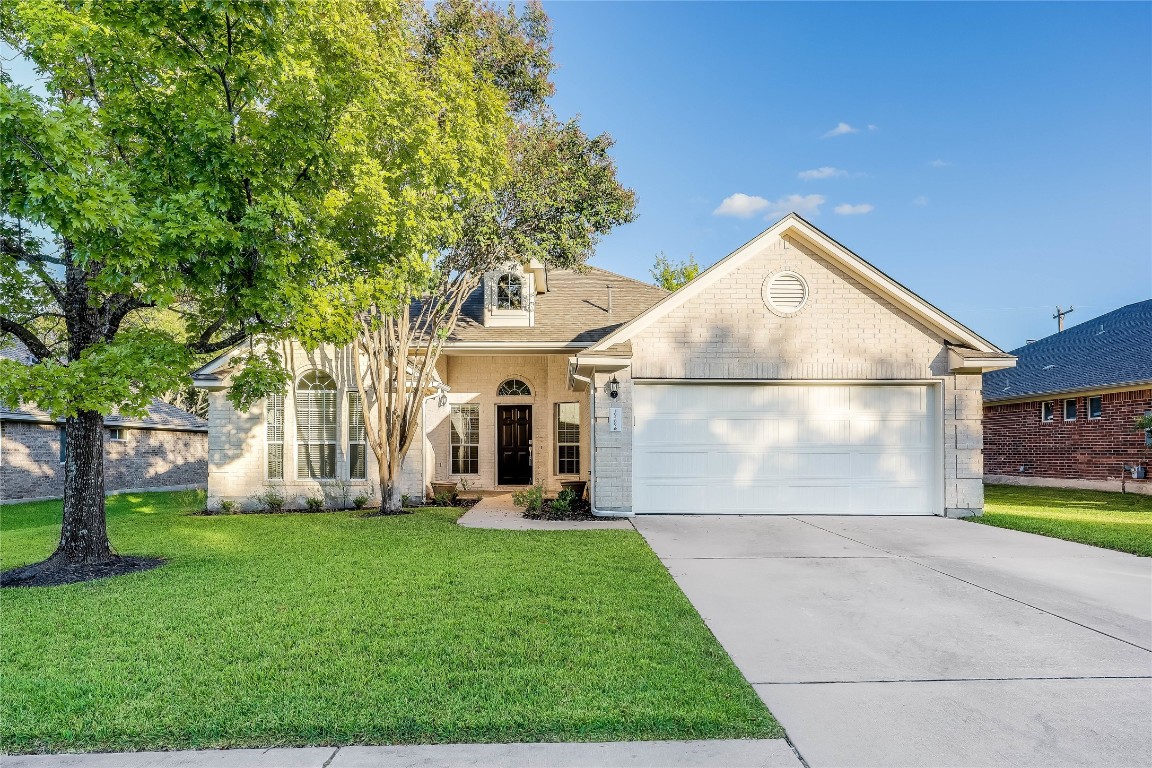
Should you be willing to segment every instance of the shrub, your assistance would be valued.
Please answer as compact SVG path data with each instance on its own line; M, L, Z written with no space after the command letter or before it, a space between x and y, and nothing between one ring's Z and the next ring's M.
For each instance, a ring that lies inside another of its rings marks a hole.
M273 513L279 513L284 511L285 498L282 493L273 488L266 488L263 493L256 497L257 504L268 512Z
M544 492L543 485L538 484L531 487L513 494L513 503L517 506L522 508L528 513L534 513L539 511L542 505Z
M444 491L434 496L434 500L438 506L447 507L453 506L455 498L455 493L451 491Z
M222 500L220 503L220 512L223 514L235 514L237 509L237 503L232 500Z
M325 499L321 496L311 496L305 498L305 506L309 512L322 512L325 507Z
M355 509L360 510L364 509L371 497L366 494L362 493L356 496L352 501L352 503Z
M570 513L576 500L576 496L575 492L569 489L563 489L558 495L551 505L553 512L562 515L566 515Z

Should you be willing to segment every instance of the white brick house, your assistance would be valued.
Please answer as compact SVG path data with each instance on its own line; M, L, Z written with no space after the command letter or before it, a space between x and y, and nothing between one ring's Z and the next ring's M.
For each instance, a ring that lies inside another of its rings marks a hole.
M600 269L580 273L531 269L491 274L471 298L437 368L442 391L424 401L424 434L404 460L403 492L422 497L433 481L460 481L472 489L511 489L538 482L554 493L564 480L589 479L592 504L599 514L699 513L974 514L982 510L981 373L1014 365L1010 357L792 213L673 294ZM196 373L197 382L210 390L209 504L228 498L243 501L271 485L293 501L334 488L375 484L374 463L360 440L348 401L355 389L345 351L287 346L284 351L298 383L291 395L238 414L227 402L228 354Z

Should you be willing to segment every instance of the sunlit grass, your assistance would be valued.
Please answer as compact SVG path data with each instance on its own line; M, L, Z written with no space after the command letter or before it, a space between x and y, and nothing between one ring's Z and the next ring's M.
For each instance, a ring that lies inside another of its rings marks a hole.
M189 494L150 494L110 499L109 524L113 543L121 553L164 556L169 563L153 571L78 585L0 591L0 749L9 752L393 743L778 737L782 732L642 539L632 531L516 532L467 529L454 524L459 510L424 509L407 516L363 518L350 514L191 516L204 499ZM59 531L59 501L0 507L0 563L5 569L41 559L51 552Z
M1024 531L1146 556L1152 556L1152 496L1079 490L997 485L987 485L985 489L985 512L983 516L969 519L979 523Z

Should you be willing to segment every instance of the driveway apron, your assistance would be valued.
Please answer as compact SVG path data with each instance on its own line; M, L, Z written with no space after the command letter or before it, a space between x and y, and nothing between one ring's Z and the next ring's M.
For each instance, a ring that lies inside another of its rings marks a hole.
M1152 560L1049 538L943 518L808 516L645 516L633 521L786 731L798 753L811 766L1152 766Z

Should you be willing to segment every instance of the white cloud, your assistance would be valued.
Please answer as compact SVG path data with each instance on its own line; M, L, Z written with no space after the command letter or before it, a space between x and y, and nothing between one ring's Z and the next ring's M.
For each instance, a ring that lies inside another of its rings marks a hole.
M847 171L839 168L826 166L820 168L802 171L798 174L798 178L805 180L815 180L839 177L844 177L849 175Z
M874 131L878 130L878 126L874 124L868 124L867 127L869 131Z
M826 132L822 138L828 138L848 134L857 133L859 130L844 122L839 122L836 127Z
M770 205L769 201L762 197L748 195L741 193L735 193L724 199L720 205L713 211L713 215L728 216L733 216L741 218L749 218Z
M952 166L953 164L952 162L941 159L936 159L929 162L929 166L935 168L940 168Z
M819 214L819 209L826 201L824 196L817 194L804 195L792 194L780 198L770 203L766 218L770 219L784 215L791 212L795 212L802 215L809 215L814 216Z
M912 204L919 207L927 206L929 204L929 200L925 195L920 195L913 199Z
M838 215L859 215L868 213L874 210L874 206L870 204L865 203L861 204L842 204L835 207L834 210Z

